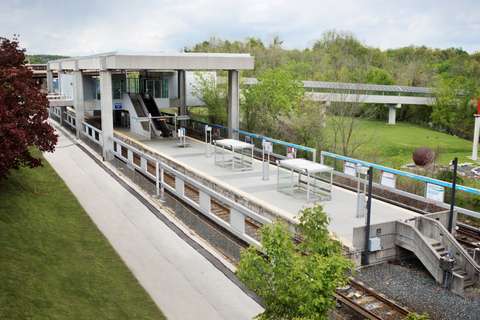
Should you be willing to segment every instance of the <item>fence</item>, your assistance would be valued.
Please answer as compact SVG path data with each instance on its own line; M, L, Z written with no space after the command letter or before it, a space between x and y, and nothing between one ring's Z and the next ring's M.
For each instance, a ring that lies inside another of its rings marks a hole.
M274 157L279 158L286 158L290 152L298 156L297 151L304 152L305 154L305 158L309 158L315 162L317 150L316 149L276 139L242 130L236 130L239 135L239 139L252 143L255 147L256 151L262 151L262 141L270 141L273 145ZM204 127L208 125L214 129L214 139L219 138L224 138L228 136L228 128L224 126L216 124L211 124L198 120L190 119L187 129L193 129L200 138L203 134Z
M82 132L88 139L92 141L96 144L100 146L103 146L103 142L102 131L91 125L85 122L82 122Z
M380 185L397 193L405 194L410 198L434 203L439 206L447 209L449 205L443 201L444 188L452 189L452 183L413 173L391 168L381 165L357 159L352 158L325 151L321 151L321 164L325 163L329 159L336 161L341 161L340 166L334 166L338 172L341 166L348 175L356 175L353 172L349 174L348 170L354 170L354 166L349 168L347 163L367 167L371 167L377 171L375 175L381 179L380 183L376 183L377 186ZM398 189L395 184L396 177L402 177L407 179L409 184L420 183L422 187L423 194L414 193ZM456 190L474 196L480 196L480 190L475 188L456 184ZM456 207L456 209L459 213L480 219L480 213L464 208ZM390 183L381 180L385 177L384 173L390 174L393 177ZM440 187L440 189L429 192L432 188L428 185ZM434 196L438 196L437 200ZM345 166L348 169L345 171Z
M126 143L117 138L113 138L114 154L117 158L128 164L132 169L140 172L149 178L155 181L157 195L162 197L165 189L219 225L249 244L260 246L258 234L258 229L264 224L272 222L270 220L260 215L194 180L170 166Z

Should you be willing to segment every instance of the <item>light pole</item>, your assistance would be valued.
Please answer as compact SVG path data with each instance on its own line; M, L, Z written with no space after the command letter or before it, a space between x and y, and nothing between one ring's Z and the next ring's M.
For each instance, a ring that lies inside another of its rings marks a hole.
M373 168L369 166L368 173L368 188L367 193L368 191L367 206L366 228L365 231L365 245L363 254L362 258L362 265L367 265L369 264L370 240L370 236L371 214L372 193L373 183Z

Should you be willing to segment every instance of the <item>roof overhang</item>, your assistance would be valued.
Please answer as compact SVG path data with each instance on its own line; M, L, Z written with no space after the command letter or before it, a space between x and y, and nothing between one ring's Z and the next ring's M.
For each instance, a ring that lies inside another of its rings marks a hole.
M148 54L129 54L107 53L98 55L54 60L48 62L49 68L54 71L61 70L250 70L254 68L254 59L251 55L247 54L209 53L170 53Z

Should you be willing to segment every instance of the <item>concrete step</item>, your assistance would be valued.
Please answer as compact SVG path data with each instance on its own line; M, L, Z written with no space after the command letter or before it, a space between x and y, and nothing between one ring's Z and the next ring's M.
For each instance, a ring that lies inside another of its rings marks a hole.
M471 286L475 284L475 281L472 279L467 277L467 278L464 279L464 288Z

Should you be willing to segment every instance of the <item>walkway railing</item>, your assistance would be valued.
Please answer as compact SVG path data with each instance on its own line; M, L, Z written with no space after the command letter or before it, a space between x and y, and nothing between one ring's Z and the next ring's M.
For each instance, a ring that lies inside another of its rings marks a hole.
M260 246L258 239L258 235L252 232L252 224L259 226L271 222L270 220L241 205L180 172L163 162L154 157L143 152L117 138L113 138L115 156L146 176L155 181L157 196L162 198L165 189L184 201L210 219L248 243L253 245ZM224 210L222 218L214 212L215 208L221 207Z
M272 143L274 152L277 157L282 158L286 157L289 152L292 151L296 153L296 151L301 151L306 153L308 159L309 157L312 161L316 161L316 156L317 150L314 148L304 146L280 140L269 137L262 135L253 133L243 130L235 130L235 132L239 132L240 140L246 140L255 145L257 149L261 149L262 141L268 141ZM203 134L203 128L207 125L217 130L217 136L222 137L227 137L228 133L228 128L224 126L216 124L211 124L198 120L190 119L190 122L193 128Z
M345 168L346 163L368 167L371 167L380 174L387 173L400 177L404 177L423 184L425 191L428 184L451 189L452 187L452 183L425 176L424 176L409 172L391 168L374 163L353 158L325 151L321 151L320 157L322 165L327 159L337 160L341 161L341 165ZM391 187L381 184L384 187L399 193L404 193L413 198L425 201L427 199L427 192L421 196L417 194ZM475 188L456 184L456 190L475 196L480 196L480 190ZM480 218L480 213L464 208L456 207L456 210L460 213L478 218ZM443 207L447 207L447 204L442 201L429 200Z
M103 146L103 140L102 131L91 125L85 122L82 122L82 133L92 141L97 144L101 146Z

